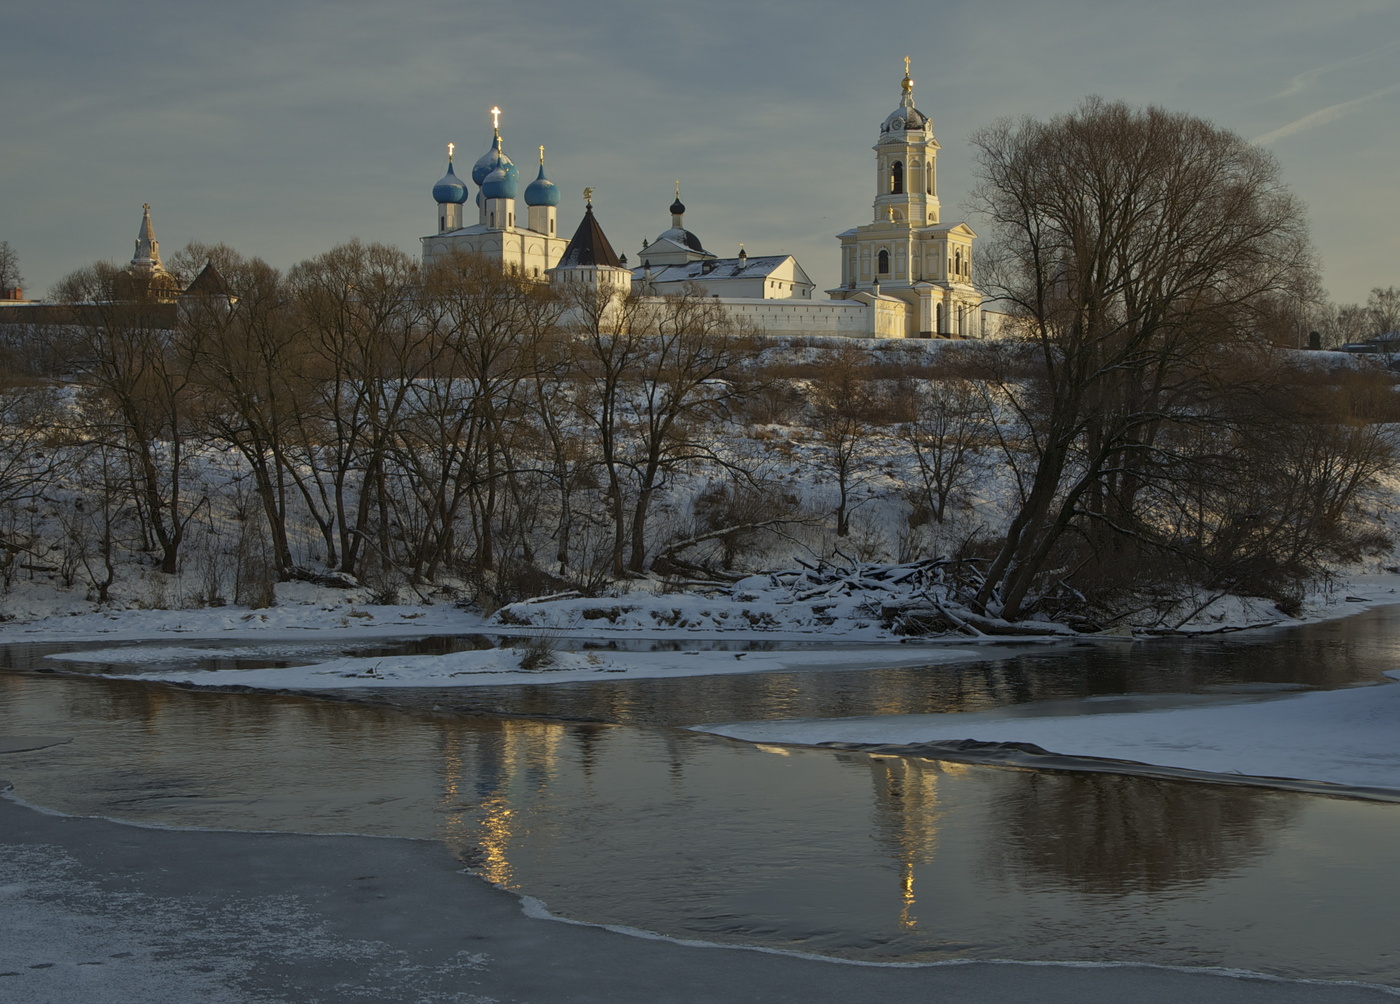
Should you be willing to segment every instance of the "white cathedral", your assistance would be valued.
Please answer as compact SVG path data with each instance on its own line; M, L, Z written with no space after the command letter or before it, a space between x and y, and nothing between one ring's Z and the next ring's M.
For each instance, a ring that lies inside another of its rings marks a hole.
M497 108L493 108L493 143L472 168L469 181L477 186L475 223L467 223L468 183L456 175L451 144L446 175L431 189L437 208L437 232L421 239L424 265L459 250L484 255L523 277L554 282L585 282L652 297L695 287L717 298L734 318L771 335L843 335L857 337L980 337L983 297L972 284L971 250L976 234L964 223L942 224L937 193L937 143L930 118L915 107L907 58L900 105L883 120L876 146L876 188L872 221L837 234L841 244L841 284L822 301L813 299L814 284L792 255L750 256L742 247L737 258L719 258L686 228L678 183L669 228L637 250L635 262L616 254L593 213L589 188L583 220L569 240L556 231L560 190L545 174L544 147L540 147L538 176L524 188L525 214L518 216L519 169L504 152Z

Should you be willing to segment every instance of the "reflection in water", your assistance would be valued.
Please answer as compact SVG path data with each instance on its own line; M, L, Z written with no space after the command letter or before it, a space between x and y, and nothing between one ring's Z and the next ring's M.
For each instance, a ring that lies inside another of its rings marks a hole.
M1006 779L1003 796L993 801L992 830L998 837L987 848L988 868L993 875L1010 875L1027 888L1066 888L1097 895L1170 892L1177 888L1206 882L1241 868L1266 854L1274 836L1289 829L1302 803L1281 792L1112 775L1024 772L1025 776Z
M441 728L443 839L462 861L492 883L507 888L517 887L510 859L517 822L516 803L545 795L557 773L559 749L566 737L566 728L560 724L510 718L499 722L488 742L478 723L470 727L459 721L447 720Z
M873 961L963 958L1085 959L1230 965L1284 974L1375 980L1400 980L1390 936L1394 896L1400 889L1400 806L1128 777L1055 774L816 750L765 748L678 730L670 723L812 714L927 711L1116 691L1186 689L1301 676L1340 684L1373 677L1398 652L1373 622L1358 628L1372 655L1340 633L1288 637L1272 645L1192 645L1189 659L1159 646L1039 653L976 666L857 673L827 672L389 695L400 707L272 695L220 694L117 681L0 672L0 720L15 734L72 736L68 745L0 758L0 776L13 780L20 796L62 811L173 825L401 835L442 839L487 880L538 896L563 916L721 942L763 945ZM441 711L469 700L512 712L511 718ZM644 724L617 725L520 717L545 710L554 715Z
M915 882L916 868L931 863L937 851L939 820L945 815L939 808L938 783L943 774L964 775L970 768L960 764L942 763L914 758L874 754L864 757L837 755L849 763L861 758L868 761L874 790L875 830L890 855L899 862L901 902L899 925L903 928L917 928Z

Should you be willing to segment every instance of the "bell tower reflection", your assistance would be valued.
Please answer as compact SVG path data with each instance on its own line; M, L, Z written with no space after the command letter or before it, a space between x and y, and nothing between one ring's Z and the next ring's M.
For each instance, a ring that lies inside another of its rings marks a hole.
M557 773L559 748L565 737L565 726L555 723L509 719L489 724L446 722L441 732L443 838L455 855L489 882L509 888L515 884L510 855L519 835L518 814L527 803L546 794Z
M917 928L916 901L916 868L932 863L937 852L939 823L945 814L940 808L938 786L942 775L965 773L968 768L964 766L899 756L872 754L866 757L871 771L874 790L875 828L877 836L900 866L900 886L901 908L898 922L902 928Z

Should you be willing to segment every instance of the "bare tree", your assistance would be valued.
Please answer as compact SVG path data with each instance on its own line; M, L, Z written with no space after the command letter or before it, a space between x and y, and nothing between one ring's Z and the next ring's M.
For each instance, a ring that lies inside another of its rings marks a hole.
M647 528L653 500L677 474L698 463L709 462L735 469L736 465L718 451L708 421L719 416L734 390L722 377L733 362L731 343L737 328L719 304L699 291L688 291L680 295L663 297L647 311L643 350L639 355L633 403L635 453L628 463L635 489L630 529L629 571L639 574L647 568Z
M0 241L0 296L7 291L22 288L25 282L19 268L19 255L12 247L8 241Z
M934 383L916 391L912 420L901 425L900 436L913 454L919 479L915 497L936 523L944 523L950 505L971 483L975 475L973 464L978 450L989 438L988 408L983 391L967 379L956 377Z
M1048 121L1001 122L975 136L981 180L973 199L994 231L981 271L983 287L1012 306L1024 338L1037 348L1040 374L1031 389L1007 387L1034 439L1035 474L976 598L983 608L1013 620L1022 616L1037 580L1052 567L1055 549L1072 526L1097 534L1131 533L1137 492L1158 471L1159 436L1173 422L1189 422L1218 383L1210 377L1222 354L1254 340L1260 303L1295 288L1312 261L1303 209L1283 184L1270 154L1205 121L1155 108L1137 110L1091 97L1072 113Z
M386 461L405 399L425 358L416 346L429 339L418 269L399 249L353 241L293 267L287 275L299 327L308 341L307 363L308 395L296 401L296 481L327 545L327 565L355 575L362 553L372 548L381 564L388 561L386 534L390 525Z
M1370 321L1372 335L1377 337L1400 333L1400 287L1392 286L1385 288L1373 288L1370 292L1366 306L1366 311Z
M83 416L88 432L121 449L127 458L132 496L150 547L160 551L160 571L174 575L179 569L180 548L192 517L207 500L188 491L193 401L189 356L176 328L173 305L134 293L114 266L100 263L71 274L57 285L57 299L80 306L78 354L84 381Z
M870 479L870 469L864 454L872 431L872 417L876 409L876 396L867 372L868 363L863 352L854 346L844 346L825 357L813 378L811 398L815 425L820 437L818 462L833 478L837 493L837 504L834 511L837 537L849 536L851 511L862 501L861 490Z
M226 295L215 292L183 298L179 317L200 395L199 420L208 434L234 447L248 464L266 524L275 573L283 581L291 576L294 566L288 535L289 496L296 495L295 478L288 452L296 400L311 392L304 378L308 352L307 341L293 324L286 287L279 272L259 259L246 259L224 246L210 248L192 245L171 260L188 259L187 271L202 260L214 265L228 287Z

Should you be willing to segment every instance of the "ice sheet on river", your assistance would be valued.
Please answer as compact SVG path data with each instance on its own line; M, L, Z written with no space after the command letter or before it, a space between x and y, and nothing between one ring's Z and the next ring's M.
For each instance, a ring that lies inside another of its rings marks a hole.
M124 675L119 678L269 689L321 690L372 687L450 687L525 684L552 684L607 679L682 677L805 669L911 666L999 657L1002 653L994 648L883 645L738 652L700 650L657 652L571 651L560 648L547 654L551 664L537 669L521 668L529 649L500 648L432 656L416 655L342 658L309 666L218 670L179 669ZM129 649L116 648L52 655L53 659L89 662L122 662ZM159 649L145 649L151 657L166 661Z
M1093 714L1094 701L1081 702L1081 713L1030 717L1023 708L983 712L809 720L746 722L696 726L696 730L764 744L801 744L840 743L904 745L972 739L986 742L1031 743L1055 755L1107 758L1214 773L1292 779L1400 791L1400 685L1389 683L1350 689L1290 694L1256 701L1127 713ZM1386 674L1400 680L1400 670Z

